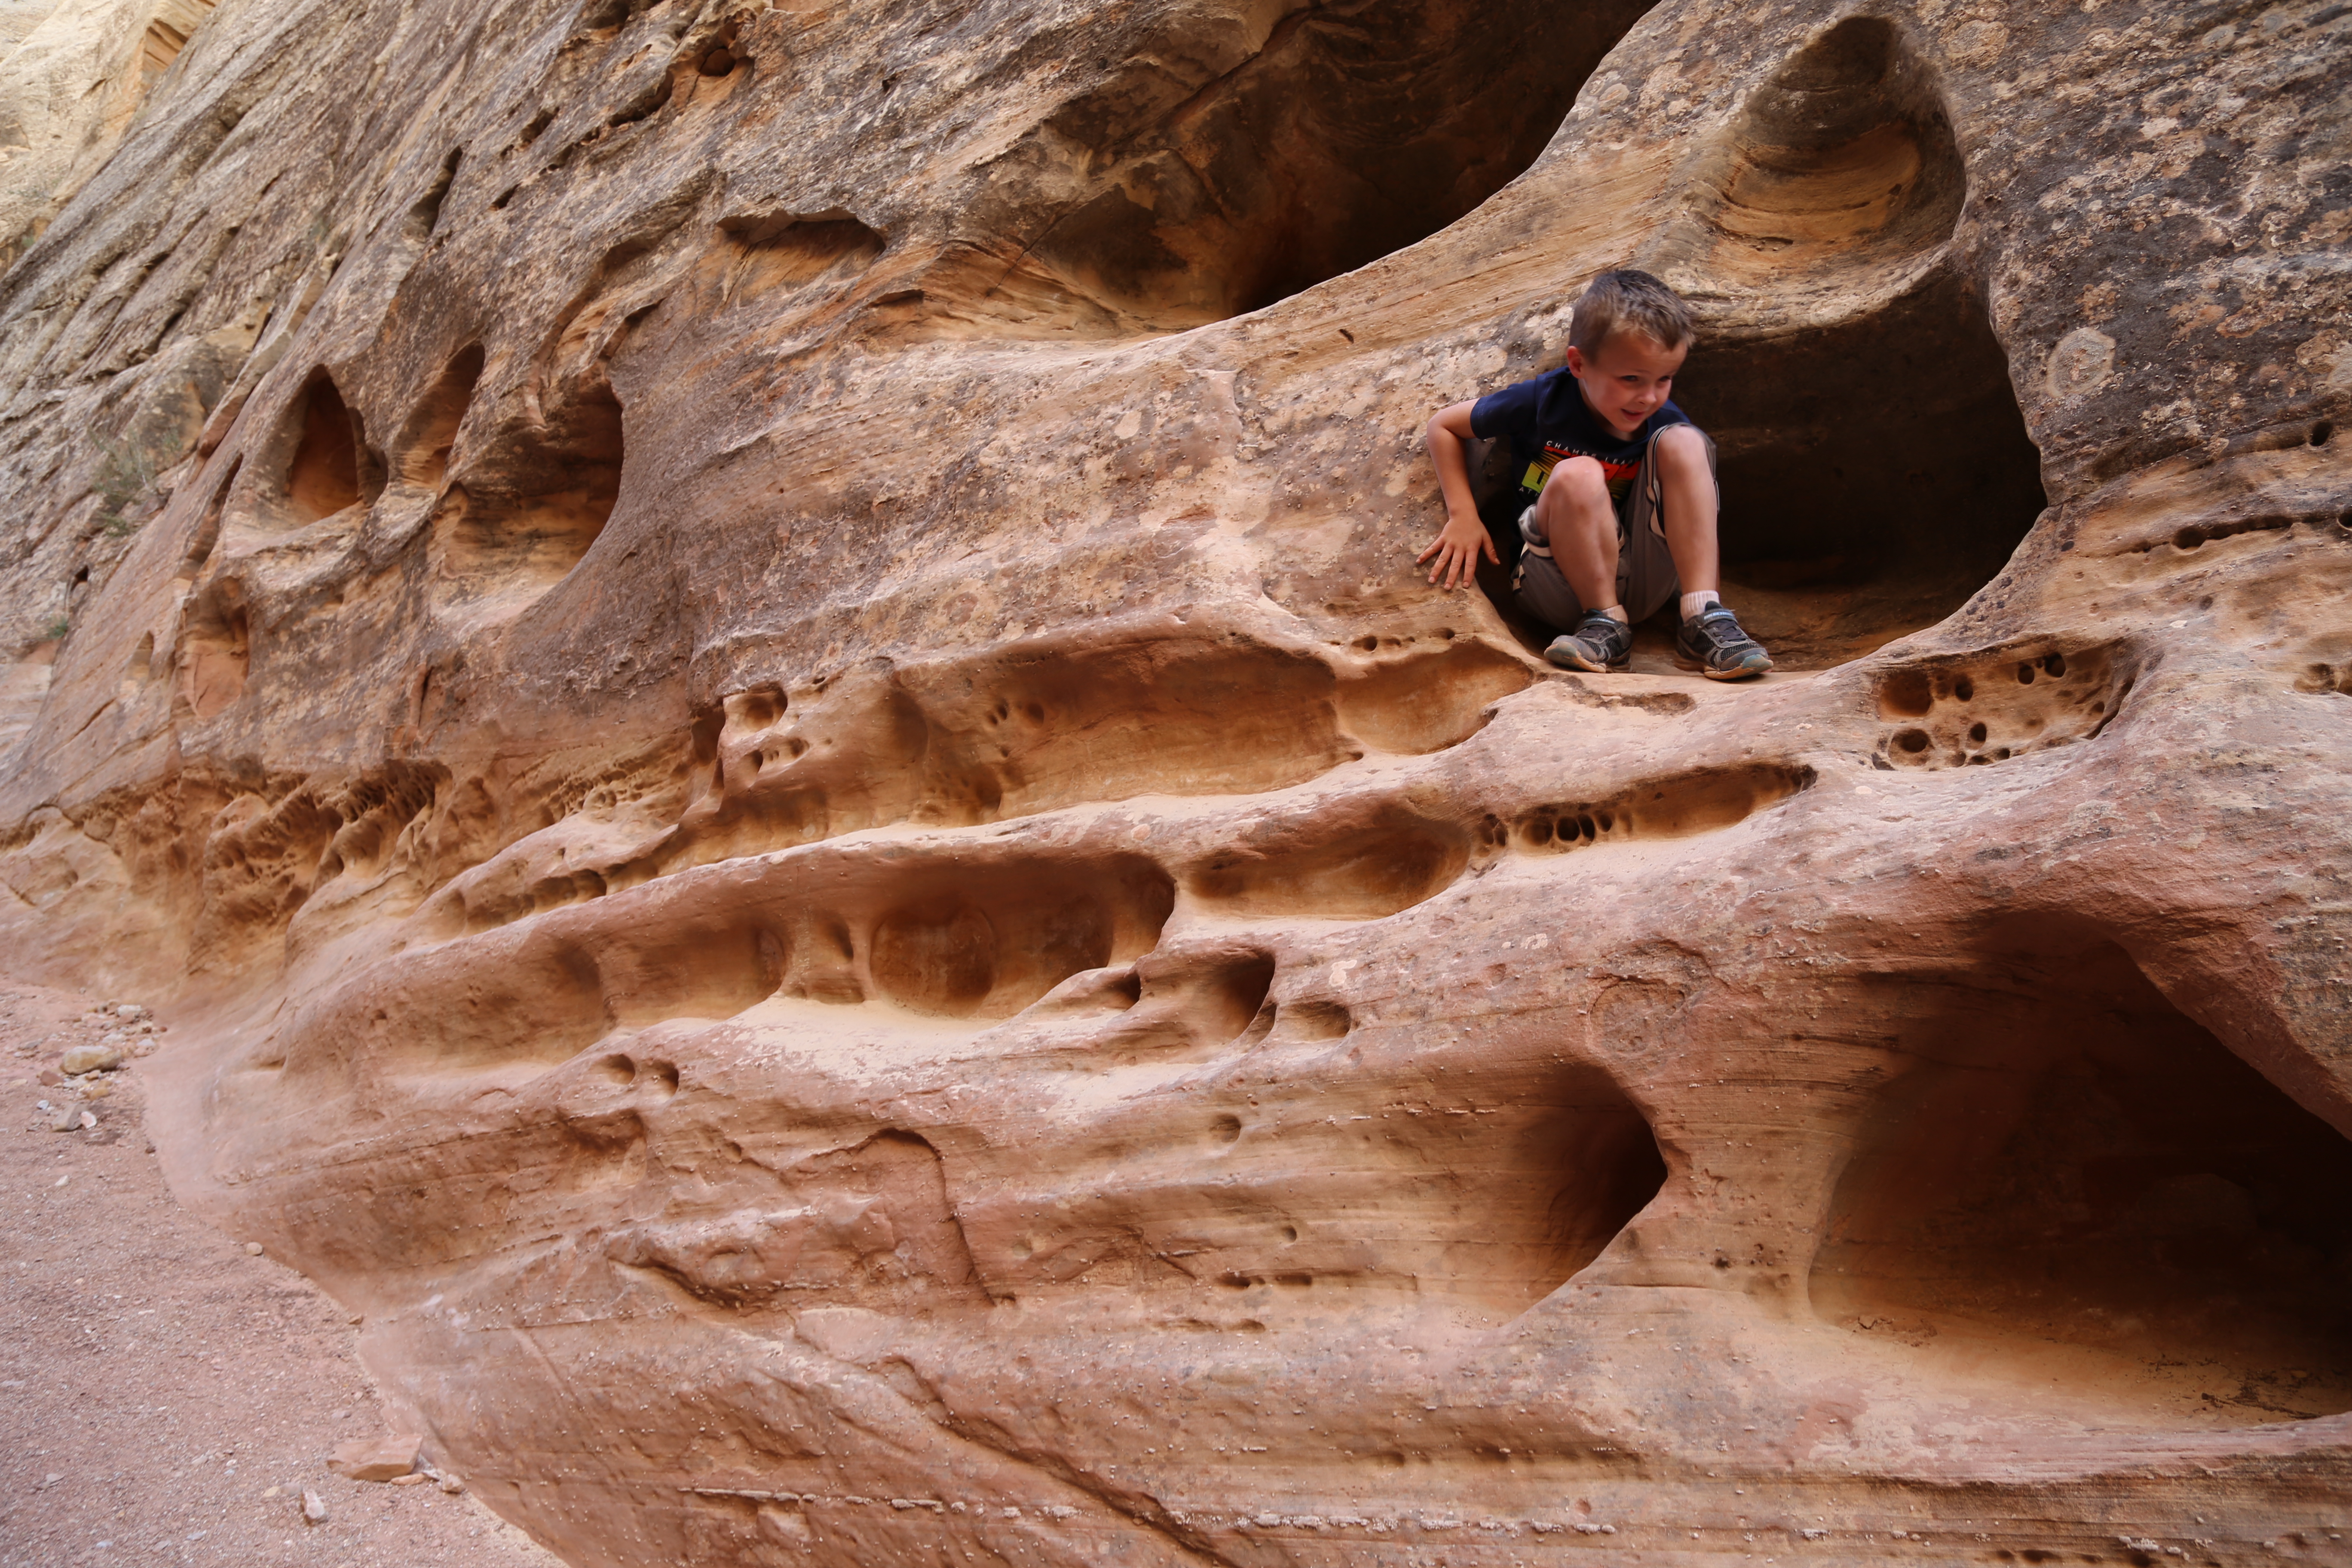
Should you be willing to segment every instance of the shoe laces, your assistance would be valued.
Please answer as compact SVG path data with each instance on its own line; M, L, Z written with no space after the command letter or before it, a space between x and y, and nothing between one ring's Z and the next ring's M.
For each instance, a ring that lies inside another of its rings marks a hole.
M1724 605L1717 605L1707 607L1691 621L1694 635L1717 647L1726 647L1750 640L1738 622L1735 614Z
M1614 640L1620 625L1613 617L1600 612L1590 612L1580 621L1575 635L1579 640L1605 647Z

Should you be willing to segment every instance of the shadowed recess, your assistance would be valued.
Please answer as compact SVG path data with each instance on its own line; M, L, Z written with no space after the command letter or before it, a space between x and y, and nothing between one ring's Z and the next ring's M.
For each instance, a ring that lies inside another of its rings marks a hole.
M1965 173L1936 75L1895 26L1878 17L1857 17L1840 22L1791 58L1750 96L1721 162L1709 179L1712 268L1759 286L1782 286L1796 268L1798 288L1827 289L1879 267L1899 266L1937 247L1949 237L1966 196Z
M395 443L393 462L395 479L402 483L436 489L447 475L458 428L471 403L485 365L483 345L474 342L458 351L413 411Z
M2352 1143L2300 1107L2170 1005L2116 944L2019 929L1984 954L1981 966L1901 995L1903 1047L1918 1063L1894 1081L1862 1128L1855 1155L1841 1178L1811 1285L1818 1313L1867 1332L1885 1326L1969 1375L2006 1374L2137 1405L2147 1419L2239 1425L2352 1410L2352 1228L2341 1199L2352 1187Z
M1417 241L1460 218L1536 161L1593 68L1647 10L1652 0L1567 5L1524 0L1481 7L1444 0L1359 0L1293 8L1269 27L1255 17L1172 13L1159 46L1060 109L1025 149L1026 160L1050 170L1076 165L1083 174L997 285L987 307L998 317L1038 316L1062 330L1177 330L1260 308ZM1237 58L1225 40L1239 33L1264 40Z
M1949 616L2000 571L2045 505L2038 453L2027 435L2003 357L1977 301L1958 280L1944 279L1857 322L1781 337L1700 341L1675 396L1719 442L1724 593L1784 668L1811 668L1842 662Z
M1190 895L1217 913L1250 918L1279 917L1374 921L1423 901L1450 885L1468 863L1470 837L1452 824L1423 818L1400 807L1381 806L1359 819L1307 823L1255 833L1193 867L1185 881Z
M451 600L491 596L516 590L534 594L562 579L588 552L612 514L621 489L624 456L623 407L600 369L530 412L522 412L469 435L466 458L456 469L433 522L437 594ZM427 405L453 403L461 392L467 362L462 354Z
M1697 258L1712 293L1771 303L1752 330L1700 337L1677 384L1676 398L1719 443L1725 592L1785 669L1837 664L1948 616L2000 570L2045 505L2039 464L1980 297L1942 258L1966 195L1965 174L1936 78L1891 24L1863 17L1841 23L1790 60L1753 95L1712 176Z
M1966 658L1925 661L1887 670L1876 681L1876 703L1885 727L1872 758L1874 767L1934 770L1985 764L2097 737L2115 718L2133 687L2134 670L2116 643L2064 649L2037 646Z
M299 433L287 474L286 491L298 522L309 522L331 515L357 502L361 497L356 423L331 377L323 369L312 373L295 405L299 416Z

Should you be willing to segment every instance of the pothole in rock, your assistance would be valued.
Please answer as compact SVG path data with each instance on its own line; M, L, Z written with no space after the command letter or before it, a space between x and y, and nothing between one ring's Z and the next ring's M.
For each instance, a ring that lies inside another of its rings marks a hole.
M2038 458L2013 393L2005 356L1971 288L1940 258L1965 200L1965 174L1934 77L1889 23L1859 17L1839 25L1791 59L1754 94L1712 183L1696 265L1752 326L1701 337L1677 384L1676 397L1718 442L1723 507L1720 536L1726 595L1784 670L1826 668L1946 617L1998 573L2046 504Z
M1906 998L1903 1045L1919 1062L1886 1089L1839 1183L1811 1285L1816 1312L1860 1332L1907 1343L1950 1375L2117 1401L2160 1423L2234 1425L2294 1419L2352 1409L2352 1225L2340 1198L2352 1188L2352 1142L2296 1104L2171 1005L2116 945L2017 931L1969 971Z
M1854 288L1877 270L1903 268L1948 239L1965 200L1965 173L1936 75L1895 25L1878 17L1853 17L1836 24L1795 54L1752 93L1708 182L1709 268L1735 287L1834 292Z
M174 661L181 674L174 707L199 720L213 717L236 701L245 691L252 654L251 616L243 584L235 578L217 578L194 595L184 621Z
M1048 333L1176 331L1258 309L1414 242L1454 222L1528 166L1551 139L1591 71L1654 0L1570 6L1522 0L1478 8L1453 0L1358 0L1293 8L1270 25L1234 7L1184 11L1128 66L1058 110L1008 166L1007 180L1027 186L1031 227L1003 237L1004 259L975 258L976 299L954 303L999 325ZM926 289L951 294L966 285L927 279Z
M1367 747L1415 755L1459 743L1483 727L1489 705L1531 683L1526 665L1470 638L1344 670L1306 653L1213 634L1139 637L1078 647L1058 641L1013 646L982 658L919 665L859 667L792 690L770 682L730 694L697 736L697 761L709 780L651 873L798 845L890 821L956 827L1133 795L1257 793L1286 787L1362 756Z
M1485 1211L1500 1243L1496 1258L1513 1264L1495 1279L1488 1293L1506 1306L1529 1306L1563 1286L1592 1262L1660 1192L1668 1173L1649 1123L1617 1085L1601 1074L1579 1072L1563 1079L1549 1113L1528 1125L1516 1144L1497 1150L1516 1165L1517 1181L1499 1183Z
M1817 776L1810 767L1767 763L1706 769L1635 785L1599 800L1544 804L1528 809L1507 825L1496 820L1486 825L1486 841L1496 847L1508 844L1533 854L1560 853L1595 844L1688 837L1725 829L1811 786Z
M2027 649L1909 666L1882 676L1876 685L1877 709L1885 725L1872 760L1875 767L1936 770L2007 761L2012 757L2094 738L2113 720L2133 683L2115 644L2074 649Z

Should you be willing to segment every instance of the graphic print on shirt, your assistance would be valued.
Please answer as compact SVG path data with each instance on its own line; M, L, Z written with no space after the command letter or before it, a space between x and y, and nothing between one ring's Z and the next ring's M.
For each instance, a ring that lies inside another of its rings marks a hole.
M1639 458L1627 461L1612 461L1597 454L1580 453L1569 447L1548 442L1539 456L1530 463L1522 479L1523 489L1531 495L1539 493L1558 462L1572 456L1591 456L1601 465L1612 503L1621 509L1639 471Z

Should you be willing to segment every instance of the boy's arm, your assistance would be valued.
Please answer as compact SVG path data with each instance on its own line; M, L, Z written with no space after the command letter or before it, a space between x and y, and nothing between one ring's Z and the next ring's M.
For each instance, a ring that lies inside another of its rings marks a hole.
M1475 437L1470 422L1475 401L1463 401L1441 409L1430 419L1425 431L1426 446L1438 476L1448 516L1439 536L1416 559L1417 565L1436 558L1428 581L1452 588L1472 583L1481 551L1488 560L1499 563L1499 557L1477 510L1465 462L1465 443Z

